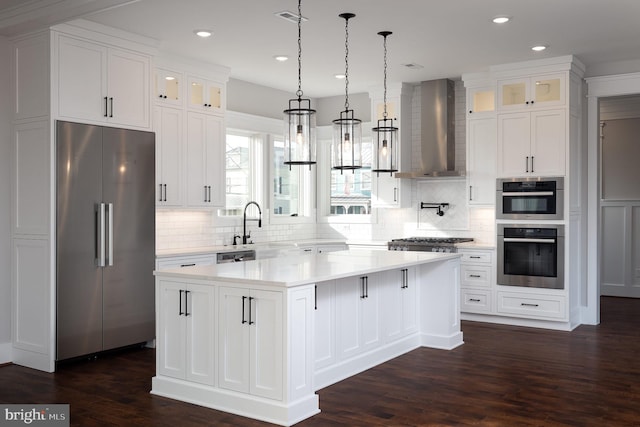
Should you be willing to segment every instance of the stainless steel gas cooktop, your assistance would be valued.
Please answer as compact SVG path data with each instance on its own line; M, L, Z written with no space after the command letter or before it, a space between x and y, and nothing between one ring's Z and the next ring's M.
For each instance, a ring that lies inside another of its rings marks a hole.
M408 237L410 238L392 239L388 244L388 250L413 251L442 252L450 253L457 252L457 244L467 242L473 241L473 238L468 238L448 237L444 238L430 237Z

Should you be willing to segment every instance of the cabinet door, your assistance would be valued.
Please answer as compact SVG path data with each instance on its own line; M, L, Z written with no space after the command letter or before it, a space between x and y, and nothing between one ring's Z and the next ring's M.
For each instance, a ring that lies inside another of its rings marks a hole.
M114 124L146 128L150 128L150 103L149 88L150 60L147 56L113 48L108 48L107 91L109 108L108 121Z
M531 128L532 132L531 145L531 172L535 175L545 176L565 175L566 131L566 112L563 108L559 110L539 111L531 113Z
M324 367L332 365L336 360L335 337L335 281L319 283L316 287L314 318L315 320L314 325L315 329L314 334L315 346L314 353L315 369L318 370Z
M531 137L530 112L521 113L501 114L498 118L498 175L504 177L516 177L526 175L530 173L529 164Z
M106 76L107 64L107 48L103 46L86 41L60 35L58 46L57 83L57 89L58 115L61 117L103 122L107 119L107 100Z
M215 383L215 309L214 288L210 286L193 284L189 284L185 295L186 303L186 311L183 317L187 320L186 341L186 351L186 380L212 385Z
M199 113L189 112L187 116L187 140L186 149L187 171L187 205L192 206L204 207L213 206L223 206L225 197L224 184L225 171L223 158L224 152L223 140L224 136L223 119L219 117Z
M153 83L154 91L153 96L157 103L178 106L183 106L183 96L182 92L184 84L184 77L182 73L160 68L155 70Z
M406 335L418 331L418 300L416 274L416 268L405 268L404 285L402 289L402 320L403 334Z
M359 353L362 346L361 341L360 322L362 307L361 299L364 297L360 278L352 278L337 279L335 284L336 302L336 324L341 326L336 328L337 352L340 359L346 359Z
M402 203L401 194L401 190L402 180L392 177L387 174L381 174L378 176L372 174L372 178L374 189L371 199L372 207L400 207Z
M468 89L467 92L467 113L471 114L475 117L493 113L495 113L496 109L495 100L496 102L496 89L494 85L493 87L488 87Z
M393 270L385 272L376 273L384 283L382 290L383 294L382 301L383 308L382 312L383 320L384 334L387 341L392 341L399 338L403 335L403 297L402 292L404 284L403 285L404 272L399 270Z
M218 323L218 381L219 387L245 393L249 393L249 365L250 361L249 342L249 328L248 299L249 293L248 289L220 287L218 307L219 314Z
M250 323L247 327L250 331L250 393L257 396L279 400L283 399L283 300L281 292L255 290L251 290L251 297L249 305L250 317Z
M496 196L496 181L497 133L497 122L495 118L480 119L468 120L468 165L469 205L494 205Z
M364 280L365 294L365 298L361 299L362 309L361 325L362 343L362 349L366 351L379 345L382 340L380 314L381 292L383 275L373 274L359 279Z
M185 327L186 317L182 315L184 304L184 291L185 287L183 283L162 280L156 289L158 305L157 314L157 366L157 374L184 379L186 370L186 340Z
M169 206L173 207L182 206L183 202L182 178L183 174L182 154L183 126L183 114L181 110L157 106L154 110L155 114L156 142L156 205L161 206Z
M219 83L196 77L190 76L188 80L188 107L194 109L208 112L219 113L223 111L225 107L224 104L223 85Z

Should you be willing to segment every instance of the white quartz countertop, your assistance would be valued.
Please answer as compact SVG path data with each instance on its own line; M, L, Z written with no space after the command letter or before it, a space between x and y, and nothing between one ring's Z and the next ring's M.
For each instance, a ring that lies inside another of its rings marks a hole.
M363 250L340 251L314 255L295 255L284 257L241 262L202 266L185 267L176 269L168 269L154 272L155 276L187 279L195 279L253 284L271 285L289 287L348 277L399 268L404 268L427 263L439 262L461 257L460 253L441 253Z

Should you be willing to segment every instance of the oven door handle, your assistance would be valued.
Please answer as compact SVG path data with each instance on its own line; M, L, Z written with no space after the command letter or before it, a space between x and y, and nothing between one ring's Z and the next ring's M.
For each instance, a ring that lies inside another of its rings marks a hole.
M502 240L506 243L537 243L554 244L556 243L556 239L544 239L524 238L505 238Z
M509 197L528 196L532 197L539 196L553 196L555 192L549 191L541 191L539 192L503 192L502 195L504 197Z

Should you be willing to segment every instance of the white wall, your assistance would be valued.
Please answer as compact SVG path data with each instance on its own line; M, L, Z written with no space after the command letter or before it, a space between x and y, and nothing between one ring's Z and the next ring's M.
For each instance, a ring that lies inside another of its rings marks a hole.
M283 111L287 108L289 99L296 98L294 90L290 93L283 91L251 83L234 79L230 79L227 84L227 109L231 111L239 112L268 118L283 119ZM311 99L311 103L314 104L316 100Z
M10 195L11 169L11 146L10 142L11 134L11 84L11 78L10 65L11 51L9 42L4 38L0 36L0 93L4 94L0 99L0 363L8 362L10 358L11 327L11 312L10 305L11 297L10 274L10 229L11 199Z

